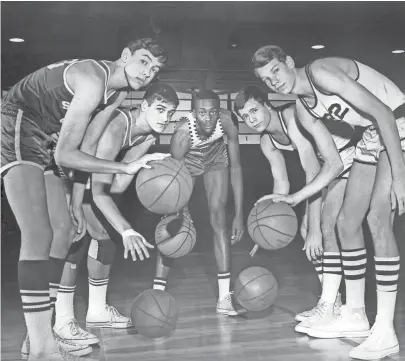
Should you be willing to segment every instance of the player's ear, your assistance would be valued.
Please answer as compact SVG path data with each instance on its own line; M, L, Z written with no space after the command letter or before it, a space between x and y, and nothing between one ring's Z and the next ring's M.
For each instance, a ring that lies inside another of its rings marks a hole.
M287 66L291 69L295 68L295 63L292 57L291 56L287 56L286 59L285 63L286 63Z
M128 48L124 48L121 55L121 61L125 64L129 61L132 55L130 49Z
M143 111L143 112L147 110L149 107L149 105L146 99L143 99L141 103L141 111Z

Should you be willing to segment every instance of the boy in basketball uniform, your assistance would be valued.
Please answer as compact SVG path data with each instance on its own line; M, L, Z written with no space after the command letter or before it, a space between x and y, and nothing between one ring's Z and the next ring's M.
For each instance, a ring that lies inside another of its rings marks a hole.
M405 138L405 96L393 82L375 70L357 61L341 58L329 58L319 59L303 68L296 68L293 59L277 46L265 46L256 51L253 60L256 75L271 89L281 94L298 94L297 111L300 122L313 137L325 161L318 176L297 193L286 196L275 196L275 201L282 201L294 205L316 193L329 184L342 169L342 164L332 137L323 123L323 119L331 119L339 124L343 122L367 127L356 147L356 154L346 187L344 201L338 217L337 227L342 249L342 261L346 290L346 304L342 306L340 316L329 322L319 323L307 331L309 336L324 338L351 337L368 337L365 341L350 352L350 357L367 360L381 358L398 352L399 346L393 323L399 274L400 258L393 230L394 211L397 207L399 215L404 213L405 203L405 164L404 160ZM362 230L362 222L368 210L367 219L374 245L377 292L377 316L371 332L364 306L366 255Z
M248 86L240 91L235 98L235 111L243 120L248 127L261 134L260 145L263 153L269 161L274 179L273 194L289 194L289 181L283 151L298 151L303 168L306 174L306 182L309 183L319 171L319 163L313 145L302 133L295 116L295 103L288 103L278 108L274 108L269 102L266 95L256 87ZM304 247L308 260L312 261L318 274L321 284L340 284L342 275L341 258L340 252L335 231L337 216L343 201L344 192L348 177L353 161L355 148L351 142L354 128L347 124L338 134L332 134L345 168L324 192L323 197L321 217L319 217L320 203L316 204L312 201L304 215L301 227L301 234L305 242ZM313 309L299 313L295 317L297 321L305 321L296 326L296 331L305 333L309 326L319 319L329 317L335 313L339 313L341 302L340 294L330 293L329 288L326 286L317 305ZM308 217L308 209L310 215L312 206L315 216ZM258 248L257 244L251 252L252 257ZM264 196L257 201L257 204L268 197ZM316 201L320 200L319 196Z
M193 100L193 109L186 119L181 119L171 139L171 154L176 159L184 161L193 178L203 175L210 215L210 220L214 233L214 250L218 271L218 282L219 296L216 309L217 313L232 316L238 315L241 311L235 310L230 291L230 249L231 241L227 236L225 209L228 192L228 172L230 167L230 175L235 203L235 215L232 226L232 241L239 241L244 231L243 208L243 182L240 161L237 120L236 116L227 110L221 109L219 96L213 91L205 90L196 94ZM153 288L165 290L169 271L169 265L159 253ZM186 207L183 211L183 215L191 218ZM223 140L226 135L228 144L227 146Z
M123 216L113 199L111 194L120 194L124 192L133 179L133 175L116 175L92 173L91 184L92 199L83 205L88 232L92 238L86 237L72 246L67 258L56 302L56 313L54 331L62 339L82 345L90 345L100 342L96 336L82 329L75 319L73 303L76 283L76 267L83 257L84 252L88 250L87 262L89 275L89 300L85 326L93 328L124 328L133 327L130 318L121 315L116 308L107 304L106 299L110 268L114 259L116 245L102 223L106 220L122 236L124 247L124 258L131 256L133 260L149 258L148 248L153 248L142 235L132 229L131 225ZM99 159L115 160L119 154L123 155L122 162L130 162L137 160L145 167L150 167L147 162L164 158L170 155L160 153L146 154L148 150L156 141L155 135L163 132L179 104L176 92L168 85L158 83L148 87L139 108L118 108L112 114L111 118L98 143L96 154ZM83 201L86 184L78 182L74 184L72 196L78 205ZM94 119L86 131L91 133ZM59 175L59 169L53 169Z
M112 62L90 60L74 60L64 61L47 66L32 73L14 85L3 99L1 110L1 172L3 176L6 195L21 230L22 239L18 269L18 276L25 320L31 345L29 360L69 360L74 358L59 347L52 332L50 290L51 284L59 284L65 258L72 239L72 225L66 202L63 182L55 176L44 176L44 169L51 160L50 147L57 138L55 158L58 165L90 172L124 173L131 174L139 168L136 162L126 164L103 160L82 152L79 148L91 116L103 106L108 114L108 105L117 99L119 89L129 87L137 89L149 84L166 60L165 51L152 39L142 39L130 43L122 52L120 59ZM102 118L97 127L103 129L107 123Z

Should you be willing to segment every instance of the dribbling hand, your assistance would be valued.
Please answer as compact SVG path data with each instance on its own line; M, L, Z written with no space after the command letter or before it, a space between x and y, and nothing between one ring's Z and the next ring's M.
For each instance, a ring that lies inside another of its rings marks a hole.
M320 233L316 233L308 232L303 249L302 250L306 252L306 256L309 261L316 260L322 257L323 253L322 238L322 234Z
M82 239L82 238L85 234L87 230L87 222L84 213L82 205L78 206L76 206L70 205L69 209L72 222L76 229L76 234L73 239L73 243L78 241Z
M391 206L392 210L395 210L398 206L398 215L402 215L405 211L405 180L403 179L393 179L391 190Z
M250 253L249 253L251 257L254 257L258 250L259 250L259 246L256 244L255 244Z
M259 203L270 198L274 203L283 202L293 207L300 203L302 200L298 198L295 194L290 195L276 194L272 194L261 197L255 204L255 206Z
M148 258L150 257L149 253L148 248L153 249L154 247L152 244L148 243L144 237L139 233L133 230L128 230L127 234L123 233L124 257L126 259L128 258L128 254L130 253L134 262L137 260L137 255L140 260L143 261L145 257Z
M147 154L142 157L141 158L130 163L127 163L125 172L128 174L135 174L142 168L148 168L148 169L152 168L152 165L148 164L149 162L154 161L160 161L171 156L171 154L167 153L153 153L151 154Z

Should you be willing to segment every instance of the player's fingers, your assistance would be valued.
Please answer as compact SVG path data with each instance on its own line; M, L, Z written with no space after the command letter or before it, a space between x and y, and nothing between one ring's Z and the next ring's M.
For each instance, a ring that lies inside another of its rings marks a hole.
M254 246L251 251L250 254L252 258L257 252L259 248L259 247L258 245L254 245Z
M390 196L391 204L391 210L395 210L396 206L396 204L397 198L395 193L393 189L391 188Z
M143 254L140 248L136 239L131 242L133 242L132 245L131 249L134 250L134 254L135 252L137 253L140 260L143 261L144 257L143 258Z
M135 261L137 260L136 254L137 252L136 253L135 249L131 243L130 250L131 256L134 262Z
M142 259L140 260L143 260L143 256L144 254L146 258L149 258L150 256L148 250L145 246L143 242L142 243L142 239L138 244L139 247L142 255Z
M305 251L307 258L309 261L312 261L312 257L311 256L309 247L307 247Z
M154 247L154 245L150 244L152 243L147 242L145 238L142 236L140 236L141 240L142 240L142 244L147 247L153 249Z
M404 198L400 198L398 202L398 211L399 215L402 215L404 212L405 204L405 200Z
M128 254L129 250L127 246L125 244L124 248L125 246L124 251L124 259L127 259L128 258Z

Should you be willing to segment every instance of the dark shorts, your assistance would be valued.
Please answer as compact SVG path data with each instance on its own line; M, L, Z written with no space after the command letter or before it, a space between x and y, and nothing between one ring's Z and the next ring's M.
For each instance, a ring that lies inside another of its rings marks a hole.
M222 139L214 142L203 148L199 148L191 149L186 155L185 159L185 163L192 176L194 177L211 172L219 170L228 168L229 164L229 158L227 148L227 146Z
M16 165L25 164L36 166L44 170L49 165L51 160L52 144L54 144L54 140L51 136L47 134L33 121L33 117L25 114L22 109L8 105L1 108L1 164L0 173Z

